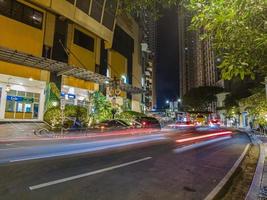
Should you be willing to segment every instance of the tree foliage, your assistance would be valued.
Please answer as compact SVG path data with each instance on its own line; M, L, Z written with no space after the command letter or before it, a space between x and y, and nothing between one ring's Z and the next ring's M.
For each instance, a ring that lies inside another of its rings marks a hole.
M238 76L242 79L246 76L254 77L256 73L267 73L267 0L188 0L187 8L194 14L192 21L192 28L196 30L203 29L202 36L203 39L212 38L213 46L218 54L223 57L223 61L220 66L223 79L229 79Z
M90 113L90 117L93 119L93 123L96 122L100 122L104 120L111 119L112 119L112 107L111 102L106 98L108 97L104 96L101 92L94 92L92 96L92 109Z
M128 13L137 13L137 12L145 10L146 12L151 14L152 16L157 17L161 14L160 13L161 8L166 8L172 6L179 5L177 4L181 1L177 0L133 0L120 0L120 3L119 10Z
M241 106L244 106L249 113L250 116L254 117L257 123L263 125L267 125L267 106L266 95L264 90L261 91L256 93L255 94L241 100L240 102Z
M217 100L216 94L217 94L223 91L223 89L219 87L203 86L204 87L192 88L183 98L183 107L187 110L206 111L212 102L216 102Z

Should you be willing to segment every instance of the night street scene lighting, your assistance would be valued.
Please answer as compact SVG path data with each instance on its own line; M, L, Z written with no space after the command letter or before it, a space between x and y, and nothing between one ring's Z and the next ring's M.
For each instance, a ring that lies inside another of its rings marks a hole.
M267 125L267 0L192 0L188 1L176 0L45 0L0 0L0 23L2 27L0 41L0 200L72 199L83 200L210 200L220 199L249 200L267 199L267 163L266 159Z

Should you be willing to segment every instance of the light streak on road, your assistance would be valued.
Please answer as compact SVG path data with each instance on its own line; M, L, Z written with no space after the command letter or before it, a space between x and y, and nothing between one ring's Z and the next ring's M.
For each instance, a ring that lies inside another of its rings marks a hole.
M218 136L223 136L232 134L232 132L230 131L226 131L224 132L220 132L209 134L204 135L200 136L193 137L181 139L176 140L177 143L181 143L185 142L198 140L201 139L213 137Z

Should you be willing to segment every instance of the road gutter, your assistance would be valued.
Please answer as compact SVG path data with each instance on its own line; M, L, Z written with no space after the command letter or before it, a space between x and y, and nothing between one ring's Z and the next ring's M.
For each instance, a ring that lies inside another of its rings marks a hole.
M226 175L217 185L206 197L204 200L213 200L216 196L219 193L229 180L237 169L243 160L247 153L249 149L250 145L251 144L247 144L243 152L239 158L235 163L228 173Z

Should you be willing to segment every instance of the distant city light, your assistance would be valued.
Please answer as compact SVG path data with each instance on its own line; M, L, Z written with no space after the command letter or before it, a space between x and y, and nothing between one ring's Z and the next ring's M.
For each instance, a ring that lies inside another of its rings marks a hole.
M166 100L166 104L169 104L171 102L168 100Z

